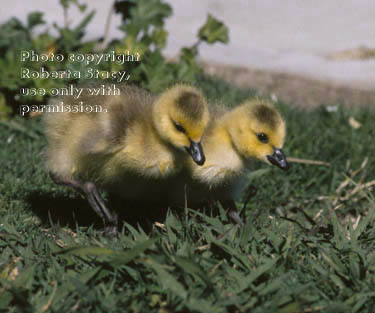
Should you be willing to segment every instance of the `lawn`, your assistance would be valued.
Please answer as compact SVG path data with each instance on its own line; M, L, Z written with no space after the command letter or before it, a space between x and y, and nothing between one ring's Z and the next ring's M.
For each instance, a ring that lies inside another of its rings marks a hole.
M73 190L54 185L44 169L42 153L46 143L39 117L28 120L20 118L0 123L0 312L6 312L221 312L336 312L375 312L375 231L373 227L375 204L372 188L375 184L375 152L374 135L375 113L365 109L342 109L339 103L326 105L312 111L297 109L285 103L277 103L287 122L288 132L284 149L287 156L302 159L319 160L329 164L292 163L288 173L259 163L259 169L249 174L247 191L238 205L246 224L242 231L232 225L221 207L216 206L198 211L187 209L180 211L171 209L154 217L144 213L125 220L118 240L103 236L101 222L91 211L85 200ZM233 106L257 93L250 90L239 90L220 81L202 78L198 83L213 103L220 102ZM228 234L220 241L216 236L228 230Z

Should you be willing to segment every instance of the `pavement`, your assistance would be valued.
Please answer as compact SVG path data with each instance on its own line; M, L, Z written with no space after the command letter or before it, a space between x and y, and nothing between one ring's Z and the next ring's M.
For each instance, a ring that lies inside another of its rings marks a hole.
M253 69L295 74L340 85L350 86L360 90L375 90L375 58L357 60L350 58L326 58L342 51L364 47L375 49L375 0L339 0L313 1L289 0L278 1L270 0L219 0L189 1L169 0L175 14L168 19L166 25L169 35L166 56L175 56L181 47L194 43L198 29L204 24L208 12L223 21L230 29L230 41L228 45L219 44L201 46L201 58L210 62L245 67ZM45 19L50 26L54 21L63 26L63 13L58 0L14 0L6 6L0 6L0 24L14 15L25 22L28 13L36 10L45 12ZM104 26L112 1L95 0L87 1L79 0L88 3L88 10L95 9L96 13L93 21L89 24L86 39L95 38L103 34ZM122 33L117 29L120 23L120 16L113 16L110 27L110 38L122 37ZM69 23L76 26L83 16L75 7L69 10ZM43 30L45 26L40 26L39 31Z

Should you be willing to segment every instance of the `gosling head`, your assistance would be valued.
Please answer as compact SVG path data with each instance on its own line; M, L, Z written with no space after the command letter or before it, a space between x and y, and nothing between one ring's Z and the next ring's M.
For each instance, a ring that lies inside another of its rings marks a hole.
M234 112L236 115L236 122L229 125L229 131L234 145L241 156L246 159L253 158L263 161L269 164L275 165L282 169L287 170L289 167L286 157L282 151L286 130L285 123L278 110L268 101L258 99L245 102Z
M176 148L188 152L196 164L203 165L205 161L205 156L201 144L201 140L209 119L209 114L207 104L205 98L199 90L191 86L179 84L169 89L160 95L155 104L154 108L153 121L158 133L163 140Z

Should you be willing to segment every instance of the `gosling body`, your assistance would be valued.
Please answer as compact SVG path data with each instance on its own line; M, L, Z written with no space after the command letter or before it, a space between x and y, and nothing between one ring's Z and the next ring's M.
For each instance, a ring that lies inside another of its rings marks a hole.
M207 161L202 167L196 167L187 159L186 171L180 185L176 191L180 202L183 197L187 198L188 205L195 206L207 200L211 201L218 200L233 213L236 209L234 200L240 196L246 184L246 178L249 171L256 168L256 161L260 161L277 166L283 169L288 169L288 164L282 149L286 132L284 120L273 104L265 100L255 100L247 101L232 110L213 110L208 128L202 140L202 144L205 148ZM182 193L184 182L186 184L185 197ZM237 219L238 224L242 223Z
M191 158L195 164L202 165L205 159L200 141L208 121L208 111L205 98L198 89L187 85L176 85L158 96L154 96L139 88L123 85L120 89L120 95L106 96L102 95L93 97L85 90L78 100L71 97L63 97L52 101L51 105L61 101L71 104L80 101L85 105L100 106L103 112L87 113L47 113L45 119L48 146L46 155L47 167L55 181L81 189L85 194L94 210L105 219L100 211L109 212L96 189L97 186L111 193L126 199L151 203L160 200L160 191L168 186L168 179L180 172L187 158Z

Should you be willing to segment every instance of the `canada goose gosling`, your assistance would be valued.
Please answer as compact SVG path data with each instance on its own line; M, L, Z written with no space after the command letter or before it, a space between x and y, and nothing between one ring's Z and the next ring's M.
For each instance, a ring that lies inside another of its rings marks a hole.
M205 197L209 197L220 201L222 205L230 210L229 214L239 224L243 226L243 222L239 218L234 200L242 191L247 170L252 160L259 160L286 170L290 167L282 150L286 133L285 123L279 112L272 103L265 100L254 99L243 103L232 110L212 118L210 129L206 133L202 141L206 153L207 161L202 167L194 167L188 160L188 166L191 176L190 183L192 187L192 201L198 201ZM198 191L205 190L205 195ZM199 198L195 198L196 194Z
M188 154L194 163L202 166L205 162L205 156L200 142L209 119L209 114L205 98L198 89L188 85L180 84L168 89L155 99L149 93L136 87L121 86L121 96L101 96L93 98L84 93L79 100L90 104L97 103L107 109L108 113L49 113L45 115L46 135L48 140L47 157L47 164L51 177L56 183L74 187L83 193L94 210L105 222L109 233L117 233L117 214L108 210L96 186L124 196L138 196L147 195L148 180L166 180L182 169ZM71 97L62 97L51 102L62 100L74 101Z

